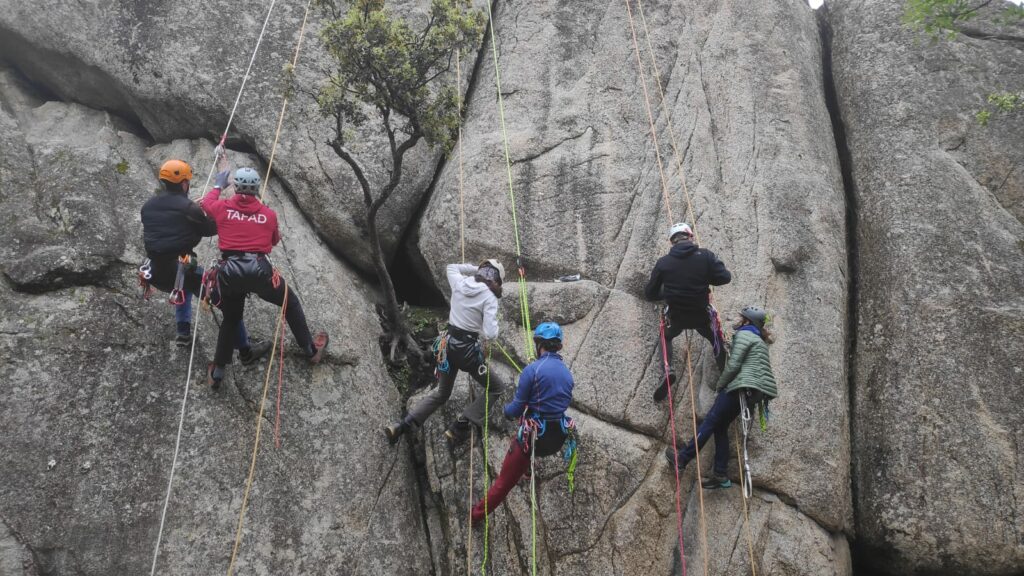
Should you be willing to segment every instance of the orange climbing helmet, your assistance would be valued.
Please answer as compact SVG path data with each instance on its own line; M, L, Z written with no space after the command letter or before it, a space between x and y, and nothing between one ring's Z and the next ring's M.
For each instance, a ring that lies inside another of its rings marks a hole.
M159 173L159 179L163 181L169 182L174 184L178 184L186 180L191 180L193 176L191 166L187 163L180 160L173 159L165 162L161 167Z

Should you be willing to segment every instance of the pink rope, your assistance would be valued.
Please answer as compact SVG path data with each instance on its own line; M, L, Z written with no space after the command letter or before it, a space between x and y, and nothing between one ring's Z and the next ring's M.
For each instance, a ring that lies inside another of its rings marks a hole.
M674 450L673 465L676 486L675 491L675 501L677 517L677 525L682 576L686 576L686 567L682 520L681 497L681 485L679 469L676 460L678 456L677 438L674 414L674 399L671 389L671 382L669 376L669 366L666 343L665 322L663 313L660 322L660 336L663 361L663 372L665 376L668 396L673 452Z

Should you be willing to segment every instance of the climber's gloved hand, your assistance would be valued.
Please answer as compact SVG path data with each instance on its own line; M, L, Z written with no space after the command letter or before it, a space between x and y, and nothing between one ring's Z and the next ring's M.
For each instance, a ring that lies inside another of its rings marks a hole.
M227 188L229 184L230 170L223 170L215 175L215 187L223 190Z

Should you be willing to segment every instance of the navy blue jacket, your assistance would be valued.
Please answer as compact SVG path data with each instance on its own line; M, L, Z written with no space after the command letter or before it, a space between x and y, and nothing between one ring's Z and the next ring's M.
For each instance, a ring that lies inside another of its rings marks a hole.
M709 285L720 286L731 282L731 274L713 252L701 248L689 241L682 241L672 246L669 253L658 260L644 291L645 298L652 301L664 299L672 309L685 309L704 312L708 304Z
M540 358L525 367L519 378L518 384L512 401L504 406L504 415L509 418L519 418L528 407L530 413L537 413L546 418L561 417L571 403L574 384L572 376L559 354L552 352L545 352Z
M141 219L143 226L144 245L148 257L157 258L164 256L177 256L187 254L199 243L204 236L211 236L217 233L216 223L207 217L199 205L189 199L186 194L160 190L145 203L141 210Z

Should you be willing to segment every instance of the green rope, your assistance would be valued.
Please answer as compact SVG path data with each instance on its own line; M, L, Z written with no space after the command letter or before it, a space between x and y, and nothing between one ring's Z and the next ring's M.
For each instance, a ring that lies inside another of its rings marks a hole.
M522 369L502 346L496 341L494 343L499 349L508 361L517 372L521 374Z
M488 21L491 33L492 58L494 63L496 88L500 122L503 140L504 157L506 164L507 179L514 232L517 262L521 318L524 330L524 338L527 359L532 361L536 356L531 336L532 330L529 311L528 298L525 276L525 271L522 265L522 254L515 199L512 171L500 79L500 74L495 29L490 3L486 1Z
M489 402L490 380L490 363L491 353L489 347L486 361L485 406L483 433L483 455L484 487L489 486L488 451L489 425L489 415L490 407ZM483 555L481 566L481 575L486 576L489 551L489 528L488 495L489 489L485 489L484 496L484 530Z
M535 453L535 448L537 437L537 432L535 428L531 434L530 457L530 463L531 479L530 483L531 495L531 547L532 551L531 566L531 572L532 576L536 576L537 572L537 509L536 486Z

